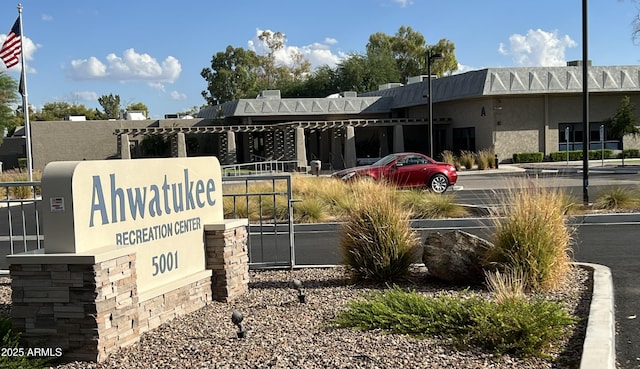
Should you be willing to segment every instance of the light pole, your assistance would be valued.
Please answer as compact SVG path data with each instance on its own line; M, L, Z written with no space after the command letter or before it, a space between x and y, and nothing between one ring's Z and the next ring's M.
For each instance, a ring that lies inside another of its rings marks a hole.
M429 50L427 53L427 74L428 92L427 96L428 100L428 119L429 141L429 155L432 159L434 155L433 142L433 130L432 107L432 98L431 75L431 66L432 60L444 58L442 53L431 53Z

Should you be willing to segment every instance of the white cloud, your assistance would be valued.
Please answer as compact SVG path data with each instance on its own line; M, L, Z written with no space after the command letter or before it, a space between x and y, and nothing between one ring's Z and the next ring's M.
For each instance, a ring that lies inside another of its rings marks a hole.
M97 101L99 96L96 92L92 91L77 91L72 94L73 101L77 100L82 101L86 101L95 102Z
M170 99L175 101L186 100L187 98L186 94L178 92L179 91L171 91L169 95Z
M70 66L67 70L67 74L71 79L78 80L103 79L123 82L132 81L143 81L147 82L151 85L157 86L158 84L175 82L181 73L181 66L178 60L174 56L169 56L161 63L148 54L140 54L131 48L124 51L121 57L114 53L108 54L104 63L93 56L86 59L81 59L73 60Z
M42 14L41 19L45 21L51 21L53 20L53 16L52 16L48 14Z
M413 1L411 0L394 0L392 1L398 4L402 7L405 7L409 5L413 5Z
M330 47L338 42L335 38L325 38L323 43L318 42L304 46L291 46L284 43L283 47L273 54L277 64L281 65L292 66L294 63L296 55L303 55L311 64L311 69L313 70L321 66L326 65L333 67L347 55L340 53L334 53ZM259 36L264 30L257 29L255 37L248 42L248 48L261 55L265 55L269 50L265 42L260 40ZM274 32L267 30L267 32Z
M500 43L498 51L502 54L511 56L515 64L519 66L561 66L566 65L565 52L567 48L576 47L578 44L567 35L563 36L559 36L557 31L549 32L538 29L536 30L529 30L526 35L514 34L509 37L509 46Z

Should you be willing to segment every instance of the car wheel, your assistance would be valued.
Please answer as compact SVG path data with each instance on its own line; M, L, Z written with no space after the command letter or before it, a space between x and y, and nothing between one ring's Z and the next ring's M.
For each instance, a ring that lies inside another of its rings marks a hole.
M448 180L446 176L440 173L434 175L429 182L429 189L434 192L437 193L441 193L445 192L448 187Z

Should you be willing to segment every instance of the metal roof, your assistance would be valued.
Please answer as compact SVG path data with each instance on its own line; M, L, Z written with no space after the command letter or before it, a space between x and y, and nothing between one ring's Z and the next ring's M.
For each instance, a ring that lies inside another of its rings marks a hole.
M538 94L582 93L582 66L567 66L565 67L533 67L511 68L489 68L433 79L432 84L433 102L439 102L487 96ZM607 92L620 92L631 91L640 92L640 66L589 66L588 71L588 85L590 93ZM393 108L399 108L425 104L427 92L427 81L392 88L360 94L360 96L385 96L393 98Z
M427 82L423 81L359 94L358 97L322 98L270 98L242 99L203 109L198 114L199 118L215 119L219 108L223 117L257 117L335 115L356 115L364 113L388 113L393 109L404 108L426 104ZM582 66L577 66L552 67L489 68L432 79L433 102L440 102L488 96L540 94L582 93ZM589 79L589 92L620 92L631 91L640 92L640 66L588 66Z

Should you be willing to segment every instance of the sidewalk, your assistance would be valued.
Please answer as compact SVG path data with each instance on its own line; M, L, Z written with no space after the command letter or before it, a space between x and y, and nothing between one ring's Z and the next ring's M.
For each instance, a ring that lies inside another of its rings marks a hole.
M539 173L575 173L582 172L583 168L583 161L563 161L561 162L520 163L516 164L499 164L498 169L474 170L462 169L458 171L458 176L473 175L486 175L524 172ZM589 172L599 172L603 171L612 172L620 174L636 174L640 172L640 159L636 158L625 159L624 167L621 159L590 160L588 164L589 166Z

